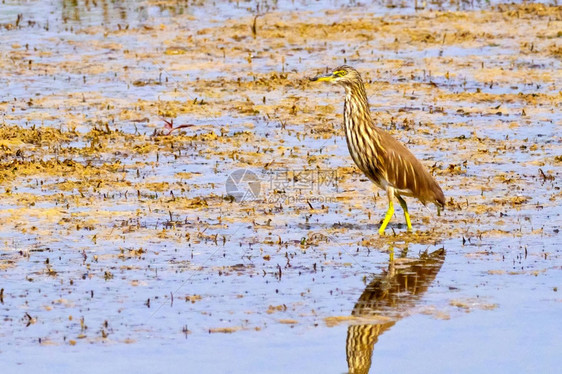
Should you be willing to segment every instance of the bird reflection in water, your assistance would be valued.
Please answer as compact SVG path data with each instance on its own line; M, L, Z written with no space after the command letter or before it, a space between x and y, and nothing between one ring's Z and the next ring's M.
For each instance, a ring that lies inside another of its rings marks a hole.
M388 271L375 277L367 286L357 302L352 312L352 316L357 317L358 324L351 325L348 329L346 344L346 352L349 374L359 374L368 373L371 366L371 359L374 346L380 335L390 328L413 308L434 280L440 270L445 258L445 252L443 248L430 253L422 253L418 259L395 262L392 248L391 252Z

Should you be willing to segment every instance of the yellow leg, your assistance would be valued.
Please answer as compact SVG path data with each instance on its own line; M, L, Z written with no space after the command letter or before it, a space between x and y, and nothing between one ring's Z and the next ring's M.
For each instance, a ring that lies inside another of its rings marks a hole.
M379 233L380 235L384 235L384 231L389 222L392 217L394 213L394 208L392 199L389 196L389 207L386 213L384 220L379 229Z
M407 225L407 230L408 232L412 232L413 230L411 223L410 216L408 212L409 211L404 211L405 218Z
M407 224L407 229L410 233L412 231L412 227L410 217L408 210L407 205L405 201L402 197L398 195L397 197L402 208L404 212L405 219Z

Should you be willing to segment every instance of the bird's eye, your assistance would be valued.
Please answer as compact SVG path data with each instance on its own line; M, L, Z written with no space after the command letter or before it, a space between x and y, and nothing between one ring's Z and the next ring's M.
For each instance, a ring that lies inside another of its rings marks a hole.
M336 77L342 77L347 74L346 73L346 72L342 70L337 71L333 72L333 75Z

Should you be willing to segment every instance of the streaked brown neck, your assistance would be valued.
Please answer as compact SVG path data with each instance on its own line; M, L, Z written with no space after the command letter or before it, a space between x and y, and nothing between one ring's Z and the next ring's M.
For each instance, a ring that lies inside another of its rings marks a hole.
M371 124L372 122L368 101L364 85L360 78L352 82L347 82L344 86L346 91L345 104L344 106L345 110L345 124L346 130L349 130L357 125L362 125Z

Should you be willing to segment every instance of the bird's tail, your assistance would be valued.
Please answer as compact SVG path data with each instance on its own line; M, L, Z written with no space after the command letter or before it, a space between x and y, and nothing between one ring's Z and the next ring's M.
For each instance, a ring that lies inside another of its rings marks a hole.
M445 197L443 192L439 185L436 183L433 184L432 190L434 197L433 195L433 200L435 204L438 208L442 209L445 207L446 203Z

